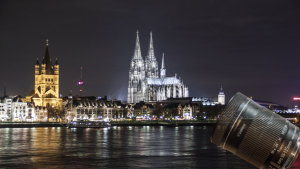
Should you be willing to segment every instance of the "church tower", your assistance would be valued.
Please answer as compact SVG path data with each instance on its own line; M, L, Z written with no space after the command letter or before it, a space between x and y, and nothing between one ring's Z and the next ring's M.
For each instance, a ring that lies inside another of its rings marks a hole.
M225 95L223 91L222 86L221 87L218 97L218 101L221 105L225 105Z
M162 79L166 77L166 71L164 61L164 54L163 52L162 59L162 64L160 72L160 78L162 78Z
M145 72L144 61L141 54L140 42L139 41L138 30L137 32L137 36L135 46L134 54L131 61L129 71L128 93L128 100L127 98L128 103L136 103L140 101L144 100L142 93L137 91L141 91L142 87L142 83L145 78Z
M145 59L145 74L146 78L158 78L158 64L156 58L154 54L154 49L153 45L152 32L150 32L150 41L149 45L148 54Z
M50 57L48 47L48 40L46 40L46 48L45 55L41 64L41 71L40 69L40 65L37 59L35 66L35 83L34 90L29 93L24 100L24 101L29 102L33 101L36 107L37 106L57 108L58 108L62 106L62 100L59 95L59 65L57 59L56 60L55 64L53 67Z

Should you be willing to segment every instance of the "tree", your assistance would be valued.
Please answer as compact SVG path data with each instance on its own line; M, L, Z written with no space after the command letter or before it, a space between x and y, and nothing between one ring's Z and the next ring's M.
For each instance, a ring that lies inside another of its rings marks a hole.
M176 108L172 108L171 111L171 117L179 116L178 109Z
M59 116L62 120L63 119L65 111L62 111L64 110L60 107L53 107L49 106L48 108L47 106L48 112L47 119L48 123L50 118L52 119L55 118L57 120Z
M153 115L157 117L157 118L161 118L159 117L163 115L163 112L164 108L162 104L158 102L157 101L154 105L154 108Z

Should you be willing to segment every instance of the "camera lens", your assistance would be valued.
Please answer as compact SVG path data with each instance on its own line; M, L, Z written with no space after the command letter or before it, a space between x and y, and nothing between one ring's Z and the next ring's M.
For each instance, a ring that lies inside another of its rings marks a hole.
M211 137L211 141L222 148L229 151L257 167L263 169L269 169L290 168L298 156L300 148L299 128L291 123L289 121L268 109L259 105L251 99L240 93L237 93L232 97L217 121Z

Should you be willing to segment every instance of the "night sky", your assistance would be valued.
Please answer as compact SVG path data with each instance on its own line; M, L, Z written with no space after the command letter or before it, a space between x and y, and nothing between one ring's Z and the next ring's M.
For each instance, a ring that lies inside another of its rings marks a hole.
M34 88L34 66L38 57L40 64L45 52L45 40L49 38L49 46L50 58L54 61L57 57L60 67L60 93L64 96L73 91L73 95L79 95L79 88L76 83L80 78L80 67L83 67L83 78L86 84L83 89L83 95L102 96L106 95L111 99L127 100L128 75L130 62L133 55L137 30L139 31L141 47L143 58L147 55L151 30L153 34L154 48L160 70L162 53L165 52L165 64L167 71L167 76L181 76L184 82L189 88L190 97L212 97L216 99L222 82L227 102L236 92L240 92L255 99L275 102L284 105L292 106L292 97L300 95L300 73L299 69L300 57L300 0L251 0L247 1L235 0L217 0L181 1L173 0L99 1L70 1L64 0L52 1L1 1L0 3L0 42L1 72L0 96L3 95L3 89L6 84L8 95L20 95L24 97Z

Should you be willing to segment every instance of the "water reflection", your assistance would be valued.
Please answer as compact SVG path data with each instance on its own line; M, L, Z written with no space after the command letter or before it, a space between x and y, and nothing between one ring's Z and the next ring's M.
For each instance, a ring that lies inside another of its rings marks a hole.
M212 132L212 127L208 126L195 126L167 127L158 126L158 127L147 126L143 127L133 126L127 127L115 127L100 129L91 129L43 128L19 128L0 128L0 162L1 168L97 168L101 167L110 168L132 168L136 167L155 168L163 167L168 168L256 168L232 154L210 143L210 136ZM297 161L295 166L299 166L300 161Z

